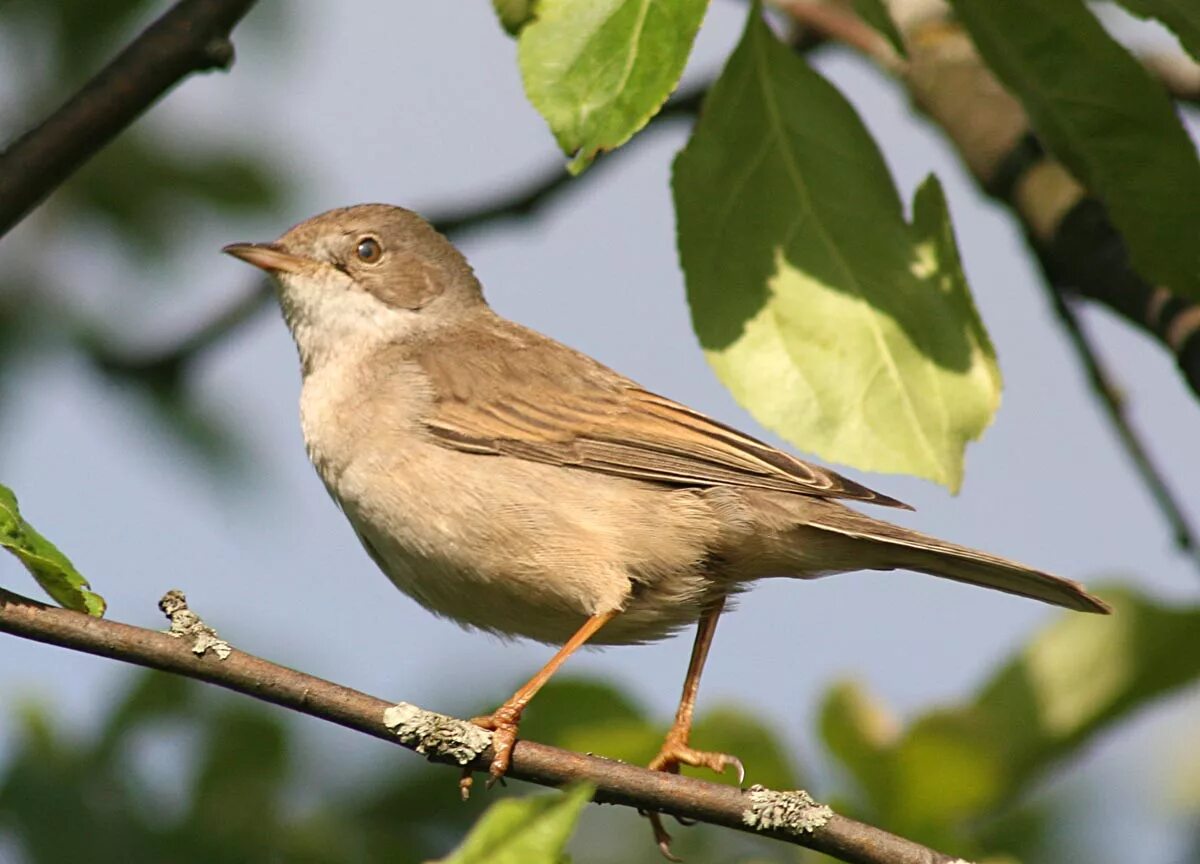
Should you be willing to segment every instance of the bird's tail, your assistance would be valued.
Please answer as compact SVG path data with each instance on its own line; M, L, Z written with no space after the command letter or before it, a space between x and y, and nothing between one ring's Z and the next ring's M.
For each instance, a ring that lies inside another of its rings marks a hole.
M806 523L810 526L855 542L859 555L866 551L875 569L907 569L961 582L985 587L1084 612L1107 614L1112 611L1108 604L1087 592L1081 584L990 554L941 540L892 524L876 520L847 508L838 508Z

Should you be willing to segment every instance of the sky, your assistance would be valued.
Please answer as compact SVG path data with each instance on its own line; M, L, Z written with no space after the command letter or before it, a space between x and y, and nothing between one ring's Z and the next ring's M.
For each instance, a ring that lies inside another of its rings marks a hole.
M0 477L18 493L25 515L67 552L109 602L110 618L144 626L163 627L156 600L169 588L182 588L197 611L241 649L374 694L449 712L506 693L548 658L547 647L467 632L431 616L395 590L367 558L306 461L297 418L299 375L294 346L272 308L202 358L194 391L244 442L250 467L231 483L185 455L149 419L137 401L69 357L35 366L6 410ZM137 344L165 343L254 282L248 267L218 253L226 242L272 239L292 224L330 207L379 200L433 213L512 188L562 160L542 120L524 99L511 42L483 2L329 4L264 0L246 22L233 71L189 79L153 111L151 122L185 149L203 140L232 140L269 148L296 190L285 208L260 221L223 223L202 212L180 211L172 227L188 238L179 260L146 267L135 260L97 261L79 236L55 265L72 301L124 313ZM1172 548L1169 534L1088 390L1008 214L983 200L937 132L910 111L902 92L856 57L830 52L817 65L849 96L878 140L905 199L931 170L942 178L975 299L997 349L1006 389L996 422L969 451L961 495L913 478L846 472L917 507L904 524L1088 582L1124 576L1162 599L1194 600L1200 572ZM663 124L594 169L603 173L531 218L459 237L494 306L502 313L584 351L653 389L777 444L726 392L707 365L689 325L668 184L670 161L687 138L686 123ZM1045 606L908 573L863 573L809 583L778 580L758 585L722 620L701 690L701 707L729 702L762 713L810 763L817 701L833 679L858 678L902 715L963 698L1055 611ZM1168 860L1182 827L1167 790L1177 747L1200 716L1200 698L1194 693L1163 703L1097 744L1081 764L1046 788L1070 788L1091 805L1098 848L1140 850L1139 860ZM1100 309L1084 315L1125 390L1131 415L1182 496L1194 522L1200 521L1200 411L1162 350ZM53 706L71 728L87 729L128 673L115 663L10 638L0 652L0 700L34 699ZM673 710L690 649L690 634L654 646L586 652L569 663L571 672L614 678L666 722ZM714 0L684 79L696 82L716 74L740 33L746 4ZM304 723L318 771L334 774L373 758L350 733ZM1156 829L1130 846L1129 784L1144 784L1137 818ZM15 562L0 560L0 584L31 595L37 591ZM16 729L10 711L0 709L0 761ZM275 26L285 27L282 52L260 37ZM1123 778L1123 797L1102 791L1113 778ZM40 240L25 226L9 242Z

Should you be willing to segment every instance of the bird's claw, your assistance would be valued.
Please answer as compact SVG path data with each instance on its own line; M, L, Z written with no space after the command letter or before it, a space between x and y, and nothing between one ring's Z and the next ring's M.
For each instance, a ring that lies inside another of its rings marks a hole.
M745 767L741 760L729 754L694 750L685 744L675 742L668 740L661 751L649 765L649 769L671 773L679 773L679 769L682 764L707 768L718 774L723 774L729 766L735 769L739 787L743 784L745 777Z
M660 813L654 812L645 813L651 824L656 844L662 856L667 860L677 864L683 860L671 852L671 837L663 825Z
M485 788L491 790L498 782L503 784L503 779L510 766L513 748L516 741L519 727L520 711L502 705L494 714L473 718L470 723L492 732L492 746L493 758L489 766L489 777ZM460 781L460 788L464 801L468 796L473 782L468 770Z
M682 764L707 768L719 774L724 773L727 768L732 767L736 770L738 786L742 786L745 778L744 764L737 757L722 753L695 750L686 744L686 737L674 732L669 734L659 753L648 766L652 770L678 774ZM671 837L664 827L661 814L654 812L644 812L651 824L656 844L660 852L666 860L674 862L682 861L671 850ZM674 815L677 822L685 827L695 824L694 820Z

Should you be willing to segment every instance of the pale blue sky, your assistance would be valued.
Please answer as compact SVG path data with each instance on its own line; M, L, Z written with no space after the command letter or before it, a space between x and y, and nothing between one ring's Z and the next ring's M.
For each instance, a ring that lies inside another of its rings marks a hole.
M279 316L271 311L204 358L195 390L246 440L254 469L237 484L218 483L165 439L132 400L73 361L38 366L7 411L0 476L19 493L26 514L67 551L109 601L112 618L158 628L157 597L174 586L237 647L381 696L451 711L517 684L548 656L545 646L501 642L434 619L396 591L365 556L305 460L295 409L299 382L294 350ZM308 0L287 5L291 47L284 55L243 37L233 72L189 80L155 111L151 122L188 142L230 137L270 147L297 187L288 209L255 225L228 225L182 211L174 228L188 237L185 256L160 267L92 260L84 236L67 238L58 272L77 300L124 312L149 343L180 331L247 285L248 269L218 252L227 241L271 239L290 224L331 206L379 200L432 211L517 185L558 157L548 130L522 96L513 43L501 34L486 2L326 4ZM830 53L819 64L852 99L879 140L905 198L934 169L946 188L972 288L999 355L1007 387L996 423L970 451L962 495L910 478L849 473L918 507L905 523L1086 581L1122 574L1163 598L1194 599L1200 574L1172 549L1169 536L1088 392L1008 215L982 200L936 133L909 112L902 94L861 61ZM688 131L679 123L652 130L633 152L611 159L601 179L565 196L537 218L479 232L460 240L498 311L592 354L644 384L755 434L765 434L714 379L690 329L675 249L667 172ZM730 701L762 712L796 747L810 753L816 700L835 676L855 675L902 713L960 698L1054 612L1038 604L906 573L850 575L817 583L776 582L759 585L722 621L702 689L701 706ZM1200 713L1195 692L1156 709L1094 749L1082 770L1064 779L1094 805L1096 843L1115 856L1132 838L1130 803L1143 783L1143 819L1160 826L1149 849L1169 855L1178 836L1165 798L1177 745ZM1097 311L1086 316L1129 395L1132 415L1200 521L1200 411L1158 346ZM117 664L7 638L0 653L0 703L34 697L60 707L74 726L86 727L128 671ZM667 721L686 665L690 636L652 646L587 653L569 668L617 679ZM716 0L686 76L695 80L717 71L743 25L744 3ZM335 777L369 759L354 735L307 724L316 762ZM45 224L29 223L11 237L0 254L44 238ZM0 584L36 593L14 562L0 563ZM14 727L7 711L0 711L0 759ZM1120 776L1122 797L1090 791Z

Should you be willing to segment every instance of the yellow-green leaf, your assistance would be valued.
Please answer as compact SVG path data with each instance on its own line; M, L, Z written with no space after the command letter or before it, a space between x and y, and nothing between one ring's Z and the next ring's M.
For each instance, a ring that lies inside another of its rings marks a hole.
M565 859L563 851L574 830L582 809L591 799L594 789L584 783L569 788L560 794L502 800L492 805L478 821L461 844L442 864L561 864Z
M957 490L962 480L964 446L982 434L999 404L1000 378L994 354L970 299L940 188L932 177L921 187L914 203L914 224L907 223L894 185L876 145L850 104L823 78L773 36L755 7L740 43L708 97L693 136L675 162L673 183L680 253L694 326L716 374L759 421L804 449L862 469L917 474Z
M524 26L519 37L519 62L528 98L546 120L564 153L574 158L569 167L573 174L582 171L599 153L622 145L650 120L678 83L707 6L707 0L543 0L535 5L535 19Z
M517 35L521 29L533 17L533 0L493 0L493 5L501 24L510 35Z
M102 616L106 607L102 597L88 590L89 584L65 555L21 517L15 493L0 483L0 545L18 558L46 593L62 606L98 617Z
M900 731L899 722L880 700L856 682L844 681L836 684L826 693L820 712L819 726L821 735L829 750L851 774L868 800L878 800L885 796L889 780L886 760L881 758L897 741Z

